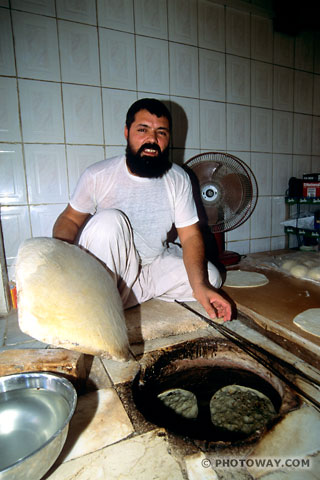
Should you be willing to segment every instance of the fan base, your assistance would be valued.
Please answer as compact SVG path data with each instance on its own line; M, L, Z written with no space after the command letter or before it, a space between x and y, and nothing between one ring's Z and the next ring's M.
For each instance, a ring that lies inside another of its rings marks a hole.
M225 266L235 265L235 264L239 263L241 259L241 255L238 254L238 253L230 251L224 251L220 254L219 255L219 261Z

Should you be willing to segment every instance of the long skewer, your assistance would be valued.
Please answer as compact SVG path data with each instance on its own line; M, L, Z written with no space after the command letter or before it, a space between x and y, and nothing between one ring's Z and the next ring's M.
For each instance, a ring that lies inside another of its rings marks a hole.
M311 397L283 375L283 374L261 356L261 354L269 356L271 355L275 358L274 356L262 348L254 344L236 333L206 317L189 306L185 303L177 300L174 301L179 304L199 317L215 329L224 336L233 342L243 350L273 373L299 394L308 400L320 411L320 403ZM292 365L280 359L276 358L276 361L284 366L293 373L300 376L313 385L315 384L319 386L319 383L303 372L301 372Z

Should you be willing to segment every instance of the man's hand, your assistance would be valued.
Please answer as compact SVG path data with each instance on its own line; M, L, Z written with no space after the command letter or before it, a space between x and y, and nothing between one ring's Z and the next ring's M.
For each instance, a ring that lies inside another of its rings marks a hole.
M232 312L230 303L225 299L211 286L203 285L202 287L198 287L196 291L193 291L193 295L198 302L202 305L212 320L213 319L220 318L224 318L224 321L228 321L231 320Z

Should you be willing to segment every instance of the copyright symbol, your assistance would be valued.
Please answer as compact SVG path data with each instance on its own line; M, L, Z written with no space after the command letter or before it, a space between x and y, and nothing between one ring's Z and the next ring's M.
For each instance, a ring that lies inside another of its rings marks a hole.
M211 463L209 459L206 458L202 460L201 463L204 468L209 468L211 465Z

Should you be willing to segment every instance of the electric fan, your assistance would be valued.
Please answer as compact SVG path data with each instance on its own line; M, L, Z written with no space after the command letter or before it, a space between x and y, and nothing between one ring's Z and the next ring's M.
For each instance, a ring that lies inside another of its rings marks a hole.
M258 186L254 175L250 168L240 159L230 154L215 152L209 152L193 156L185 165L191 178L201 226L207 225L213 234L217 244L219 261L225 265L237 264L240 259L240 254L225 251L224 233L240 226L251 216L256 206L258 195Z

